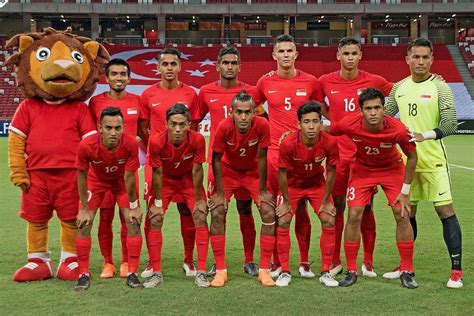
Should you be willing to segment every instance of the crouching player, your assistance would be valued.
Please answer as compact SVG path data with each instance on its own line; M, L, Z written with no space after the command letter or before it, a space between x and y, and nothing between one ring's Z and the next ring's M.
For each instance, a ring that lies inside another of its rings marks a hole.
M139 168L138 151L138 143L136 138L123 132L123 116L119 108L109 107L101 111L99 129L100 133L84 140L80 144L76 164L78 171L77 178L80 201L80 207L76 222L78 227L76 241L79 269L80 276L75 287L77 291L87 290L90 285L90 273L89 268L91 244L91 228L97 210L103 201L106 193L111 192L116 200L125 219L128 231L127 240L129 270L126 283L131 288L139 289L143 287L136 276L142 244L142 238L140 228L142 214L138 204L138 194L136 190L135 172Z
M396 239L401 261L401 273L400 277L402 285L407 288L417 288L418 286L414 278L413 257L414 245L413 230L409 221L410 209L409 192L417 161L415 144L410 142L406 127L399 121L384 114L384 95L378 90L369 87L359 95L359 102L361 113L355 113L347 116L338 122L331 124L330 129L332 135L346 135L350 137L357 147L356 156L351 168L347 196L349 211L347 223L345 228L344 247L348 270L344 279L339 282L340 286L349 287L357 281L357 258L360 245L360 227L364 206L368 204L375 187L380 185L384 191L396 221ZM406 169L397 148L398 144L407 157Z
M282 271L276 282L276 286L287 286L291 281L291 276L289 262L290 242L289 228L294 212L297 208L299 202L308 200L321 221L322 229L320 240L320 248L322 261L320 283L330 287L338 286L338 282L329 273L335 245L335 219L336 211L332 201L331 194L334 186L336 166L338 159L338 148L335 138L321 131L322 126L321 105L313 100L302 104L298 109L297 113L299 130L287 136L281 143L278 162L279 174L279 184L283 199L282 203L277 207L276 214L278 216L277 241L278 254L281 263ZM320 164L326 159L326 180L324 176L325 168Z
M209 230L206 218L208 213L203 186L203 174L202 163L206 161L205 152L205 138L197 132L191 130L190 112L184 104L178 103L168 109L166 113L166 130L154 135L149 141L148 153L149 165L153 168L152 181L152 191L150 197L155 199L148 201L149 209L148 214L150 221L150 229L148 237L148 250L153 272L152 276L144 283L145 288L154 288L163 281L161 265L162 235L162 228L164 217L170 202L183 203L192 213L195 226L195 235L198 257L198 267L195 282L198 287L209 287L206 272L206 263L208 251Z
M267 149L270 144L269 124L266 119L255 116L255 103L251 96L244 91L234 97L231 103L231 111L228 118L223 120L218 126L213 147L212 166L215 180L216 194L211 197L209 205L211 212L211 225L210 238L216 264L216 274L210 285L221 288L227 281L227 274L225 256L225 229L226 205L234 194L238 205L253 199L259 208L262 221L260 240L260 267L258 277L263 286L274 286L275 284L269 272L271 256L273 252L275 241L274 231L275 217L274 200L271 194L266 190L267 160Z

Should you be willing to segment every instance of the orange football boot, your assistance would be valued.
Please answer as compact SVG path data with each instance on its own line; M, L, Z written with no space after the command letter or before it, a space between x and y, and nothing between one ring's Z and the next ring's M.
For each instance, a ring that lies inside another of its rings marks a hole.
M129 269L128 264L128 262L122 262L120 266L120 277L122 278L126 278L128 274Z
M100 275L101 278L113 278L115 274L115 268L113 264L109 263L104 263L102 267L102 271Z
M264 286L270 287L271 286L275 286L275 282L272 278L270 274L269 270L263 269L259 271L258 278L259 282Z
M221 270L217 270L215 275L211 283L210 283L212 287L223 287L228 280L227 273L227 271Z

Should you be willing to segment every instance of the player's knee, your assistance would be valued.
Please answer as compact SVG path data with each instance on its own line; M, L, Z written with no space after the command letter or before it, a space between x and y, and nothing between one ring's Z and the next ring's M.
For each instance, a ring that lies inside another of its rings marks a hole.
M335 217L328 214L324 212L322 212L319 214L320 222L321 220L321 225L324 227L330 228L335 226Z
M150 219L150 229L154 230L158 230L161 229L163 222L163 215L157 215Z
M452 216L455 214L453 206L453 204L451 203L443 205L437 205L435 202L435 209L440 219L444 219Z
M285 229L289 229L291 223L292 217L292 215L290 214L286 214L278 219L278 226L281 228Z
M133 237L138 236L141 234L140 225L134 224L130 225L129 224L128 231L128 235Z
M77 229L77 236L82 238L86 237L90 237L91 236L92 222L90 224L86 226L85 224L81 227Z
M212 225L214 228L218 228L223 227L225 220L225 209L222 205L215 208L211 211L211 221Z
M186 204L182 203L177 203L178 212L179 212L181 216L192 216L192 213Z
M237 210L240 215L251 215L252 213L252 200L237 200Z
M207 226L207 222L206 220L207 216L208 215L198 211L195 211L193 214L193 220L196 227L203 226Z

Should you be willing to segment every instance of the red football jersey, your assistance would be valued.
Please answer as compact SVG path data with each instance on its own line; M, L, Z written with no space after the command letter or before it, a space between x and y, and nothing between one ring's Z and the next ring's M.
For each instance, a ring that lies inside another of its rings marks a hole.
M198 106L201 119L208 113L210 114L210 119L211 123L210 128L210 139L209 148L213 148L215 136L219 123L227 117L231 109L231 102L234 97L244 89L254 100L257 106L260 104L259 95L255 87L242 82L237 83L236 87L230 89L226 89L221 86L220 81L216 81L201 87L198 98ZM212 151L209 149L208 158L208 162L211 163L212 157Z
M189 130L186 138L181 145L177 147L172 144L170 140L168 131L167 130L155 135L151 138L148 148L148 164L152 167L161 167L163 174L172 178L176 178L184 176L191 176L194 163L205 163L205 141L204 136L197 132Z
M300 105L308 101L314 101L323 102L322 91L319 83L315 77L297 69L297 76L287 79L279 76L275 73L267 74L261 77L257 84L257 89L260 95L260 101L268 101L268 110L270 129L271 144L270 149L278 150L278 143L281 136L284 132L297 129L298 123L296 112Z
M332 165L336 165L339 157L337 143L335 138L323 132L320 133L316 143L312 148L307 147L303 142L302 137L302 133L299 129L298 131L289 135L281 142L279 155L278 168L287 168L288 186L295 187L306 188L321 185L324 181L324 168L321 164L325 159L327 164Z
M97 134L80 142L76 163L76 167L80 170L87 170L91 169L89 175L92 179L100 181L119 181L123 180L125 171L131 172L135 172L140 166L138 158L138 142L135 137L124 133L118 146L111 152L103 145L101 133Z
M191 116L191 120L199 120L199 113L197 101L197 95L193 88L181 82L177 88L170 90L161 88L160 82L149 87L142 93L141 98L140 118L146 120L150 120L150 137L156 134L166 130L166 111L172 106L177 103L183 103L188 107Z
M101 112L108 107L116 107L120 108L123 116L124 122L124 132L128 134L133 136L137 136L138 126L138 120L140 112L140 106L141 102L139 96L131 93L127 93L125 97L121 99L114 99L108 96L108 92L104 92L91 98L89 104L89 108L91 112L93 119L97 126L99 124Z
M381 77L364 71L359 70L357 77L351 80L347 80L340 76L340 70L321 76L318 81L320 82L323 94L327 99L327 103L329 107L331 122L337 122L349 113L358 112L360 109L358 102L359 95L364 89L371 88L375 88L379 90L386 96L388 96L394 84ZM356 148L350 139L345 136L341 136L338 141L341 158L348 159L353 158Z
M406 126L397 119L384 115L384 124L382 129L378 133L369 132L366 127L362 117L360 113L354 113L342 119L336 123L332 123L330 129L332 135L346 135L351 138L357 148L355 162L360 165L372 168L382 168L389 167L396 163L402 156L396 147L397 143L405 154L411 153L416 147L413 142L409 142L409 138Z
M25 138L26 142L26 162L27 170L33 170L67 168L74 168L78 148L80 141L90 135L96 133L96 128L86 104L80 101L73 101L60 104L49 104L37 99L25 99L19 106L16 111L9 128L12 131L17 133Z
M268 148L270 145L270 133L268 121L264 118L255 116L252 120L250 130L245 134L239 133L231 116L220 123L217 129L215 140L212 150L218 153L223 153L222 162L237 170L244 170L257 169L257 154L259 148Z

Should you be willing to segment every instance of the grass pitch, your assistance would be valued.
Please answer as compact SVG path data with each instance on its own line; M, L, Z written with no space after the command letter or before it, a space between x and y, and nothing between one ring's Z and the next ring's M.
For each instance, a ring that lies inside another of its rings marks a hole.
M300 279L297 274L298 255L297 244L292 232L291 264L293 271L293 280L288 288L262 288L256 279L242 273L243 253L237 213L233 203L228 207L227 256L229 283L223 288L197 289L192 278L185 277L181 270L182 258L182 244L179 226L179 218L175 207L171 208L166 215L164 227L163 265L164 283L152 290L135 291L126 287L124 279L117 278L105 280L100 279L101 260L96 237L93 242L91 258L92 283L89 292L77 293L72 290L75 282L66 282L55 279L26 284L12 282L12 273L26 262L25 222L17 215L20 202L20 190L9 183L7 161L7 139L0 138L0 156L3 165L0 169L0 203L2 218L0 226L0 309L4 315L45 314L98 314L102 315L141 314L189 314L193 315L212 314L330 314L474 314L474 285L472 276L474 269L474 238L472 201L474 196L474 135L450 136L445 142L448 150L451 171L455 208L463 230L463 268L465 272L465 287L459 290L448 290L446 284L450 270L450 263L442 236L442 227L430 203L421 203L418 212L418 237L415 249L416 279L420 286L417 290L403 289L398 280L388 281L380 277L383 273L392 269L399 261L394 239L395 224L383 194L378 194L375 203L377 234L375 253L375 271L380 275L374 279L359 278L358 283L349 288L327 288L319 284L317 279ZM320 224L312 212L313 228L310 260L314 261L313 270L318 272L320 263L319 246ZM54 218L50 224L50 248L55 268L60 254L58 220ZM120 260L118 215L115 222L114 254L117 267ZM257 232L260 225L258 213L254 211ZM142 268L147 258L145 245L142 254ZM259 256L258 239L257 235L256 261ZM209 266L213 261L210 250ZM95 238L97 230L96 220L94 233Z

